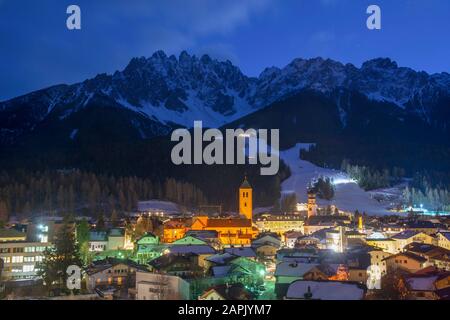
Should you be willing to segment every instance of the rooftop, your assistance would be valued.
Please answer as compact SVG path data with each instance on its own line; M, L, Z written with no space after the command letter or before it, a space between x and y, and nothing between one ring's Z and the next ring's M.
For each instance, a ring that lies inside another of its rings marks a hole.
M26 234L22 232L16 231L18 230L14 229L1 228L0 231L0 238L25 238L26 236Z
M212 255L216 253L216 251L211 247L207 245L191 245L187 244L189 245L175 245L170 247L170 253L175 254L187 254L191 253L199 255L211 254Z
M399 240L409 239L410 238L419 234L419 232L412 230L406 230L404 231L399 233L392 236L392 239Z
M289 299L305 299L305 294L310 294L310 299L327 300L362 300L364 297L365 291L363 287L357 283L332 281L309 281L297 280L290 285L287 291L286 298Z
M385 258L382 260L386 260L393 259L400 256L405 256L411 259L421 262L426 262L427 260L427 259L423 257L413 253L409 252L403 252Z
M249 258L256 257L256 254L253 248L251 247L233 247L229 248L225 248L224 252L227 253L237 256L242 257L247 257Z
M313 268L317 266L319 266L319 264L311 263L302 263L285 261L277 264L276 267L275 276L296 277L302 277L302 276Z
M213 218L207 220L207 227L210 228L251 228L252 224L251 220L247 219L239 218Z

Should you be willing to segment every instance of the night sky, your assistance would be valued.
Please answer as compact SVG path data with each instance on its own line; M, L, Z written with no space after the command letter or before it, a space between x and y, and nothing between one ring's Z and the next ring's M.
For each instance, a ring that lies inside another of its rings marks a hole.
M275 66L282 67L297 57L307 58L321 56L360 66L363 61L377 57L390 57L400 65L430 72L450 72L450 0L247 0L163 0L159 1L79 0L0 0L0 100L8 99L27 92L60 83L74 83L104 72L111 73L118 69L123 69L131 58L137 56L149 56L155 51L161 49L170 54L178 54L182 49L197 55L207 53L218 59L228 59L240 67L245 74L256 77L265 67ZM366 28L366 7L371 4L378 4L382 10L382 31L371 31ZM69 31L66 27L66 7L71 4L80 5L82 14L82 31Z

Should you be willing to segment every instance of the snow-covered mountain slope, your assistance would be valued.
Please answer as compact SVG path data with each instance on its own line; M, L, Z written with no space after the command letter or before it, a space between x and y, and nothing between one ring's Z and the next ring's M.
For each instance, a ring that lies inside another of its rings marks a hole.
M252 97L257 105L263 105L276 100L282 95L290 94L301 89L313 89L325 93L329 93L338 88L357 91L375 100L391 102L403 108L407 107L408 103L417 103L421 106L425 107L434 100L450 92L449 80L450 74L444 73L430 75L425 72L417 72L409 68L398 67L397 63L387 58L374 59L363 63L362 67L358 68L351 64L344 64L328 59L316 58L314 59L296 59L282 69L272 67L265 70L260 76L257 82L256 96Z
M444 73L431 75L401 67L389 59L375 59L364 63L361 68L322 58L308 59L296 59L282 69L273 67L264 70L258 78L248 77L229 61L221 61L215 60L206 55L199 58L183 51L178 57L158 51L149 58L133 58L123 71L116 71L113 75L101 74L91 79L72 85L60 85L38 91L0 103L0 141L12 143L17 136L31 131L43 121L51 117L62 121L84 108L94 105L93 99L101 97L103 101L109 100L114 107L120 106L163 126L181 125L190 128L195 120L204 120L204 126L218 127L242 117L281 99L305 89L314 90L333 97L339 105L343 104L341 120L346 125L345 102L337 93L341 89L360 92L371 99L389 102L418 115L430 124L449 129L448 117L441 117L450 113L448 105L450 98L450 74Z
M335 185L335 197L330 201L318 199L319 205L336 205L339 209L352 212L358 210L373 215L387 215L391 213L386 209L386 205L373 199L370 193L363 190L343 172L319 167L309 162L299 158L300 150L309 148L310 144L300 143L292 148L281 152L280 157L290 168L291 172L291 176L282 183L282 193L287 194L292 193L296 194L299 202L307 203L307 186L315 179L321 176L333 178Z

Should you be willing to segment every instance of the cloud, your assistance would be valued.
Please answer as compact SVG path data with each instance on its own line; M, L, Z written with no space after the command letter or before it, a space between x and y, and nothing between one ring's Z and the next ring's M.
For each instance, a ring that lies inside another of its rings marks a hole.
M235 63L239 60L230 42L230 37L241 27L250 23L254 17L266 13L275 0L135 0L131 1L115 0L94 1L88 0L77 0L76 4L80 6L82 15L82 30L73 32L65 29L66 5L59 0L49 0L41 2L28 1L27 10L23 10L24 3L0 0L3 10L0 11L0 38L2 38L2 50L0 50L0 60L10 62L3 71L4 77L0 81L0 99L13 96L58 83L71 83L78 82L102 72L113 72L126 66L131 58L137 56L149 56L156 50L164 50L168 54L176 54L183 50L198 54L207 53L218 59L227 59Z
M109 2L107 10L103 9L103 20L113 23L121 19L128 20L130 19L137 20L150 25L158 25L169 26L190 34L192 36L218 34L227 34L236 30L236 28L248 22L253 15L263 13L274 0L193 0L187 1L183 0L157 1L135 0L131 4L121 1L114 0Z

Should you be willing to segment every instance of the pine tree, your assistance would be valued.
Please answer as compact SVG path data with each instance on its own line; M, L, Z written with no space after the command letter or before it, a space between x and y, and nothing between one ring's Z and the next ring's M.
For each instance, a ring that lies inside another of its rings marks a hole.
M69 221L69 217L67 215L64 219L63 224L57 235L54 246L46 249L44 252L44 257L42 263L38 266L39 270L38 275L42 276L47 287L50 289L55 285L61 288L65 287L68 275L67 270L69 266L74 265L82 267L82 265L79 253L79 248L75 238L75 234L73 224Z
M101 231L105 229L105 223L104 216L102 211L101 210L98 214L98 217L96 225L96 229L99 231Z
M8 216L8 209L5 201L0 201L0 222L6 223L7 222L9 217Z
M80 256L82 260L85 265L89 263L89 236L90 226L87 220L88 219L83 219L77 226L77 228L76 237L80 252Z
M111 213L111 218L110 216L111 223L113 227L117 227L119 223L118 215L116 210L114 208Z

